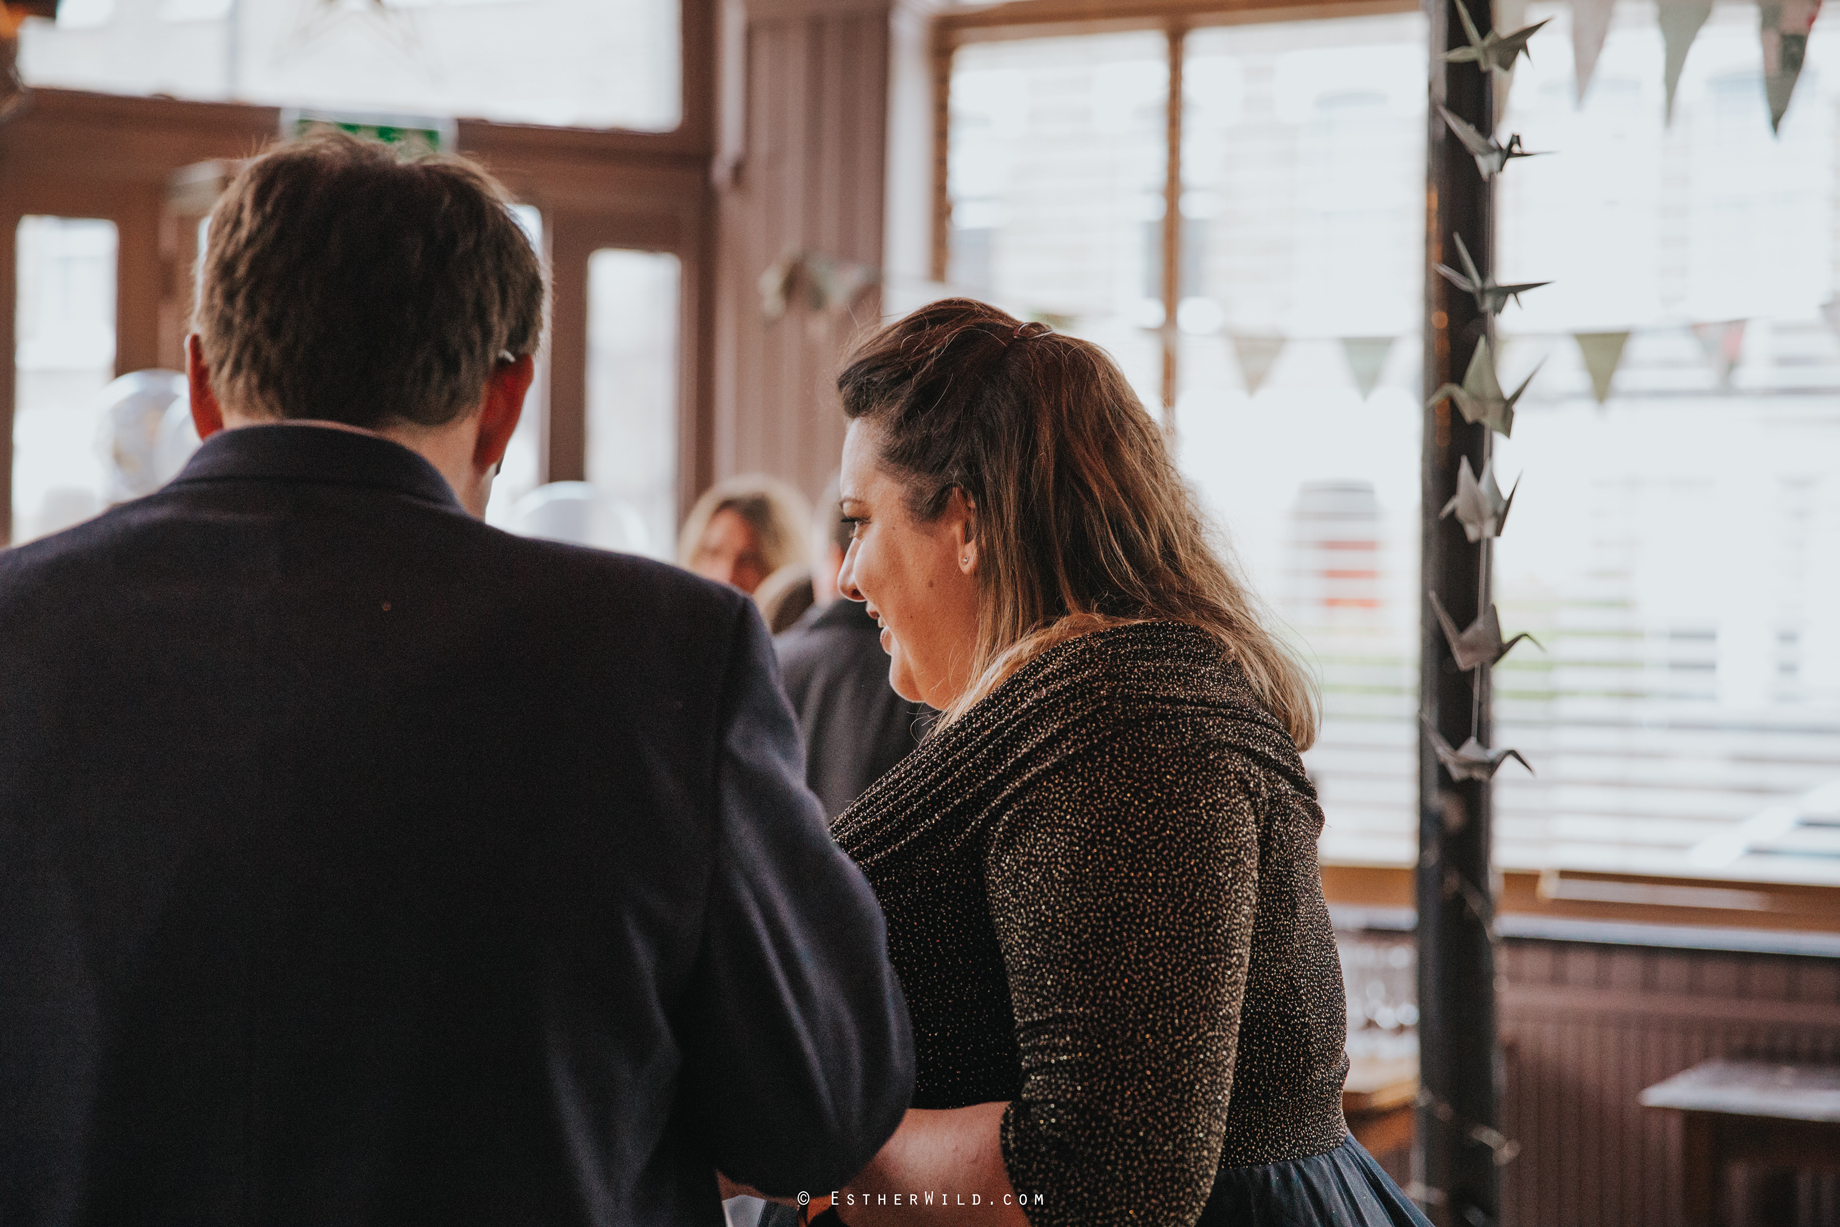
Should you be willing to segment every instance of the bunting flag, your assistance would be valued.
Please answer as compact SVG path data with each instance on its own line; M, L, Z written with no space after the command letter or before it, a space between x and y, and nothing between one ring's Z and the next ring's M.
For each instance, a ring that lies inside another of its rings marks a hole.
M1256 395L1286 344L1284 338L1270 335L1250 335L1232 334L1230 338L1248 395Z
M1664 40L1665 123L1670 124L1678 82L1691 45L1711 13L1712 0L1660 0L1657 9L1658 21Z
M1378 384L1386 360L1395 341L1394 337L1342 337L1341 343L1352 377L1363 400L1367 399Z
M1574 333L1573 337L1580 349L1584 364L1591 380L1596 401L1601 406L1607 402L1613 378L1619 364L1630 334L1628 330L1611 332L1591 333Z
M1778 131L1803 65L1809 34L1820 9L1820 0L1760 0L1759 6L1765 83L1773 131Z
M1740 360L1746 320L1693 324L1692 328L1709 362L1713 365L1719 388L1729 388L1731 381L1731 372Z
M1575 95L1578 103L1582 104L1608 33L1615 0L1572 0L1572 34L1575 68Z
M1827 300L1820 309L1824 319L1829 327L1836 335L1840 335L1840 298Z

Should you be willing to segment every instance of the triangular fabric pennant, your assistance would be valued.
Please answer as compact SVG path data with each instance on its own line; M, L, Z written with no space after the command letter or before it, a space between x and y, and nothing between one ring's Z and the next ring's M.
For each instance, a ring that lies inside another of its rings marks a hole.
M1658 7L1658 21L1664 40L1665 123L1670 124L1678 82L1691 46L1712 11L1712 0L1660 0Z
M1720 388L1730 387L1731 372L1741 358L1746 320L1729 321L1695 324L1691 326L1708 360L1713 365Z
M1609 395L1612 381L1630 334L1628 330L1610 332L1573 334L1592 382L1593 391L1598 404L1603 406Z
M1345 357L1358 391L1365 401L1376 387L1395 339L1391 337L1342 337L1341 341Z
M1836 335L1840 335L1840 298L1827 300L1820 308L1824 319L1828 326Z
M1809 35L1820 8L1820 0L1761 0L1759 5L1765 84L1773 131L1778 131L1801 71Z
M1284 338L1268 335L1251 335L1231 334L1231 339L1244 384L1248 395L1256 395L1286 344Z
M1575 96L1580 106L1586 94L1610 27L1614 0L1572 0L1572 34L1575 68Z

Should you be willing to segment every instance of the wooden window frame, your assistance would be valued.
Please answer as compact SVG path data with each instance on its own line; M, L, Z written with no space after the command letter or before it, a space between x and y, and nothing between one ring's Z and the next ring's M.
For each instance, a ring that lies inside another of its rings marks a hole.
M714 196L709 174L716 129L715 0L682 0L682 119L677 129L660 133L545 127L461 119L457 125L457 149L482 161L516 196L544 213L543 241L554 280L539 472L542 482L586 478L588 258L608 247L668 252L680 260L677 483L679 517L713 478ZM248 157L279 133L279 108L38 88L0 128L0 544L11 537L17 226L23 215L39 214L108 219L118 227L116 372L183 365L183 341L191 314L196 225L211 196L183 190L176 178L187 168Z
M957 49L974 42L1153 29L1163 31L1170 40L1167 153L1162 241L1164 325L1162 329L1164 425L1175 429L1174 397L1178 372L1175 318L1179 300L1183 43L1188 31L1213 26L1320 19L1417 11L1417 0L1331 0L1301 4L1294 0L1012 0L987 7L939 14L932 22L933 126L932 277L945 282L949 257L951 206L948 178L951 71ZM1499 912L1587 921L1771 931L1840 932L1840 887L1671 878L1632 874L1510 871L1501 872L1495 900ZM1362 908L1409 909L1415 907L1414 869L1408 866L1329 864L1321 868L1326 895L1332 903Z

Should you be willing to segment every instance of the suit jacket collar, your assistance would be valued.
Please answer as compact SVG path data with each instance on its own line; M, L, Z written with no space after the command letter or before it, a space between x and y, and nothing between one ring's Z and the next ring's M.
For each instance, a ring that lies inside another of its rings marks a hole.
M879 624L868 615L865 603L839 597L812 613L810 625L815 628L820 627L827 628L840 627L856 630L879 630Z
M386 489L457 510L462 506L439 471L416 452L385 438L329 427L283 423L224 429L203 443L175 479L175 484L215 481L273 481L315 483Z

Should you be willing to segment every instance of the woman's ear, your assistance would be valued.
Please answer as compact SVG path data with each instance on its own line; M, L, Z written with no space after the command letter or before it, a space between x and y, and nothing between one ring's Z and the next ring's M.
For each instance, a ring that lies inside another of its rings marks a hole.
M949 498L945 514L951 522L950 527L959 556L959 567L962 573L969 575L975 574L979 561L976 504L961 488L954 488Z

